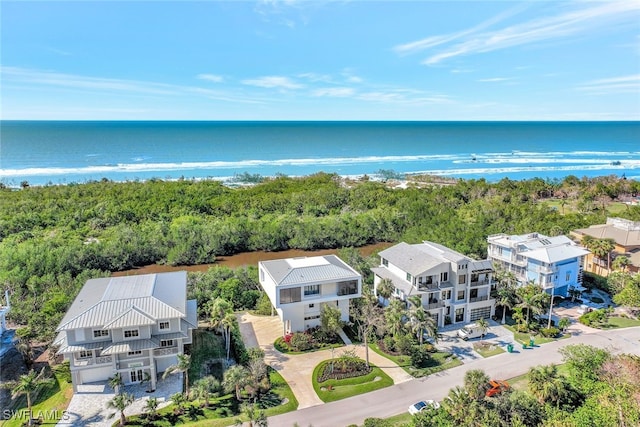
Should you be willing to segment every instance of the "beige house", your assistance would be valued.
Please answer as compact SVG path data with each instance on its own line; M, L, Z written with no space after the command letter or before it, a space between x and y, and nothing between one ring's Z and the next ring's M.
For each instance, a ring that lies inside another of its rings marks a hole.
M419 244L400 243L380 252L380 266L372 269L374 275L374 289L377 295L378 286L383 279L389 279L394 286L393 297L406 301L411 296L419 296L423 306L437 321L438 326L444 326L446 316L454 323L467 323L483 318L489 318L495 314L495 299L491 297L491 289L494 284L492 263L488 260L475 260L434 242L425 241ZM381 300L383 304L389 303Z
M259 282L265 291L283 323L283 335L293 332L303 331L320 325L320 314L324 305L330 305L338 308L341 313L341 320L349 321L349 300L361 297L362 282L361 275L338 257L334 255L325 256L290 258L259 262Z
M197 309L196 300L186 300L186 271L177 272L93 279L87 281L57 328L58 335L54 343L59 346L59 353L69 360L74 390L81 384L106 380L119 372L125 384L142 382L148 375L153 390L159 374L168 367L177 363L177 354L184 352L184 345L192 343L192 330L197 327Z
M629 259L630 263L627 267L627 271L636 272L640 271L640 222L635 222L630 220L619 218L607 218L606 224L600 224L581 229L574 230L570 234L573 238L580 242L584 236L590 236L596 239L611 239L615 242L615 246L612 252L611 258L612 263L616 256L625 256ZM585 270L602 276L607 276L610 272L607 259L600 259L593 254L589 254L586 259L586 265Z

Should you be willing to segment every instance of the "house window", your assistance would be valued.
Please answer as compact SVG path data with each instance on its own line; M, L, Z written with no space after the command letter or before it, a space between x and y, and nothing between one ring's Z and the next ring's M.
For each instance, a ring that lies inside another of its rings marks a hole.
M133 383L141 381L143 381L143 373L141 369L137 369L139 370L134 370L130 371L130 376L132 384Z
M565 281L568 281L566 282L570 281L571 277L571 272L567 272L566 274Z
M174 340L172 339L168 339L170 340L161 340L160 342L160 346L163 347L173 347L174 345Z
M478 294L478 289L471 289L470 292L470 298L477 298Z
M301 291L299 287L294 288L282 289L280 291L280 304L284 304L297 302L301 301Z
M459 308L455 310L455 322L462 322L464 319L464 308Z
M412 281L412 275L410 273L406 273L406 280L410 282Z
M442 291L442 298L446 300L452 299L451 298L451 291L450 289L448 290Z
M461 275L457 276L459 277L458 284L465 284L466 282L466 274L465 275Z
M463 290L459 290L457 294L457 300L459 301L464 299L465 297L465 291Z
M314 304L309 304L308 307L310 308L314 308Z
M440 276L440 280L441 282L445 282L448 281L448 272L442 272Z
M339 282L338 285L338 293L337 291L338 296L349 295L353 295L358 293L358 281L356 280L352 280L350 281Z
M135 338L139 336L139 332L136 328L136 330L125 330L124 333L124 338Z
M132 351L128 352L128 356L132 356L141 355L142 353L141 349L136 351Z
M107 330L94 330L93 333L94 338L98 338L102 337L109 336L109 331Z
M388 260L383 258L382 257L382 262L383 266L388 267Z
M159 322L159 329L162 330L166 330L170 329L170 322L168 321L161 321L163 322Z
M320 285L312 285L308 286L305 286L304 289L304 295L307 296L319 295L320 293Z
M79 358L81 359L92 358L93 354L92 350L81 350L79 353Z
M320 317L320 315L315 315L311 316L308 316L304 318L305 321L310 320L319 319Z

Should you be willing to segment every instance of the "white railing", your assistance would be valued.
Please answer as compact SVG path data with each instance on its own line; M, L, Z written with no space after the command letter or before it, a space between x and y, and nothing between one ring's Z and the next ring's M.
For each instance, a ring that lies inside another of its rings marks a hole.
M178 348L176 347L168 347L166 348L155 349L154 352L154 356L162 356L176 354L178 353Z

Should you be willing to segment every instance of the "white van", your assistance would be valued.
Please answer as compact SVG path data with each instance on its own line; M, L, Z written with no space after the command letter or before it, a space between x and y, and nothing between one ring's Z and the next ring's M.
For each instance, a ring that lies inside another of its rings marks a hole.
M484 338L486 331L478 325L474 323L467 325L459 330L458 331L458 336L464 340L472 339L479 337Z

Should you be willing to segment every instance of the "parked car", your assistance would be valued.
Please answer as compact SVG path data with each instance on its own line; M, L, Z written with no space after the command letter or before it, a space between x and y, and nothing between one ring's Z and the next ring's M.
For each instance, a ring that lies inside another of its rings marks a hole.
M408 408L408 412L413 415L414 415L428 408L432 408L437 409L441 406L440 405L439 403L433 400L426 400L424 401L420 401L412 405Z
M486 330L481 327L475 323L465 325L462 329L458 330L458 336L464 340L472 339L479 337L484 338Z
M505 381L501 380L490 380L489 383L490 388L486 391L486 397L491 397L501 393L506 390L511 389L510 388L509 384Z

